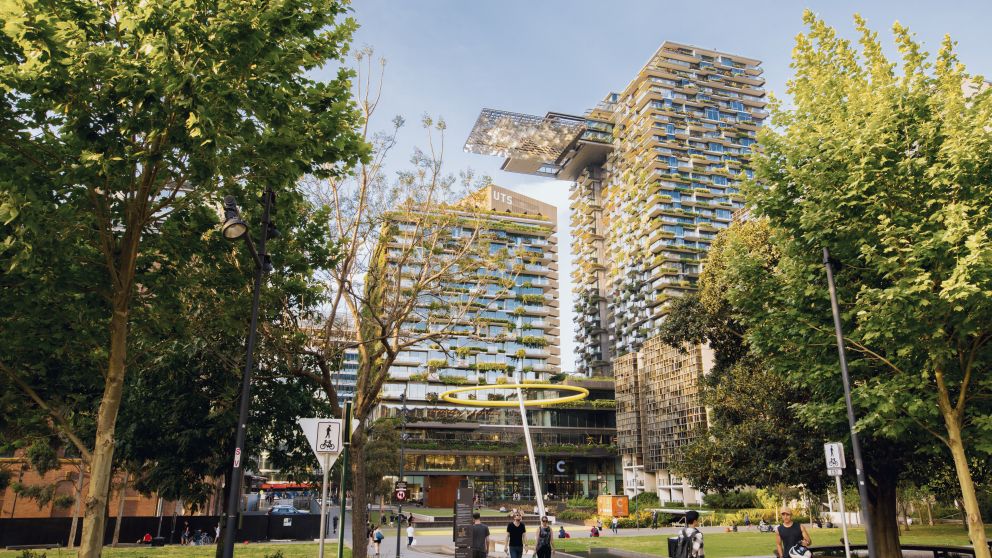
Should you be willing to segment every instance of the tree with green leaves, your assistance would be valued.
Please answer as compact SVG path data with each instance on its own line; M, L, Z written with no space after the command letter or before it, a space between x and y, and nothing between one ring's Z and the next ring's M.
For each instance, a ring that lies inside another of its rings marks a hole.
M328 82L313 81L309 72L343 56L355 23L344 17L347 5L337 0L284 2L265 6L242 0L231 0L210 4L137 3L107 5L78 1L56 3L19 0L1 6L0 97L0 186L3 220L17 229L3 241L5 255L15 265L31 258L31 246L23 241L35 231L55 235L59 232L41 229L48 212L59 212L67 219L55 227L79 224L77 241L92 258L93 288L100 296L110 338L96 357L104 360L92 377L102 395L95 415L94 442L83 447L92 477L85 503L81 557L99 556L115 445L115 429L127 375L129 335L136 293L145 293L136 280L139 262L151 256L142 243L172 211L240 189L257 192L268 185L278 192L291 189L302 175L331 176L341 174L366 154L365 144L355 131L362 118L351 102L348 70L342 69ZM34 384L31 367L1 354L5 366L29 388Z
M819 453L827 435L821 429L803 425L795 407L809 400L809 395L768 366L750 348L740 313L726 298L728 250L742 244L755 251L764 251L775 261L774 249L768 241L768 226L759 220L737 223L719 234L712 244L699 279L699 291L676 299L658 333L672 347L707 343L714 351L714 365L709 374L701 379L701 400L709 411L708 428L684 448L675 470L701 489L727 492L750 486L764 488L782 485L802 485L813 492L824 488L827 481L820 462L809 457Z
M357 53L356 97L368 125L362 133L372 146L372 156L346 177L311 181L308 188L317 205L329 209L341 247L340 259L323 274L328 294L327 312L318 345L330 361L352 348L359 354L353 413L357 425L351 441L353 506L352 526L354 541L363 540L369 483L378 483L380 479L367 477L367 431L375 417L390 369L404 350L449 336L457 327L461 333L483 339L484 312L512 290L517 272L510 269L515 265L523 268L522 254L490 254L487 234L494 234L484 211L466 197L490 182L467 171L457 177L444 169L446 122L426 115L421 120L428 148L414 150L410 167L391 180L384 170L403 120L397 116L388 131L375 132L373 116L381 99L383 66L377 63L370 48ZM365 558L366 545L354 545L354 558ZM485 281L493 284L493 290L465 287Z
M852 394L861 431L878 443L906 440L926 433L943 443L954 465L977 556L990 556L968 458L991 449L988 368L992 358L992 252L992 91L976 92L980 79L967 74L955 55L953 41L946 39L933 63L907 29L897 24L893 28L902 60L901 69L884 57L877 35L857 16L860 50L807 11L808 32L798 36L792 64L795 74L787 84L794 106L773 105L773 125L759 133L760 150L755 157L756 181L746 189L755 215L768 219L779 261L741 256L729 264L737 280L728 290L729 301L744 310L749 341L764 360L810 392L815 403L803 406L807 420L841 415L836 354L828 293L824 285L823 247L840 263L836 281L853 383ZM881 557L898 553L898 541L876 541Z

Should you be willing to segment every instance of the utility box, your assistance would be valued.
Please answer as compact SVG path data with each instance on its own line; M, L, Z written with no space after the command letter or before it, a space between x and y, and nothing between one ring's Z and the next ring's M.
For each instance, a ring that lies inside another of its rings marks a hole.
M628 496L600 495L597 500L597 513L602 516L619 517L627 517L629 514Z

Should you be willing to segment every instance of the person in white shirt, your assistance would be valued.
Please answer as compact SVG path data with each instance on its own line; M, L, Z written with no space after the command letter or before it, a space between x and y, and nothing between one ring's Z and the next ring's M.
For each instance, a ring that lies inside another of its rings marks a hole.
M414 539L415 530L414 529L414 524L410 523L406 530L408 541L407 546L408 548L412 546Z

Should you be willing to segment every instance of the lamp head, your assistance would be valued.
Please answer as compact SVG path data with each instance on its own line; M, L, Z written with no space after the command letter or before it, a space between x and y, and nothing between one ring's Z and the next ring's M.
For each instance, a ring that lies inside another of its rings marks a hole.
M247 226L239 216L226 220L222 226L222 233L225 239L233 241L241 238L246 234L248 229Z
M225 220L222 226L222 233L225 239L233 241L242 238L248 231L247 224L241 219L240 212L237 206L236 199L232 196L226 196L224 199L224 206Z

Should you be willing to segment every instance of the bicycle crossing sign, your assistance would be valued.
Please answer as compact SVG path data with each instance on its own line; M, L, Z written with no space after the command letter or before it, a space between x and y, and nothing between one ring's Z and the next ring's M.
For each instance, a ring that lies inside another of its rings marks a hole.
M318 426L316 436L316 451L318 454L329 453L333 454L339 453L342 445L341 434L341 420L326 420L318 422Z
M844 468L846 467L846 461L844 455L844 448L842 443L834 442L824 444L825 458L829 476L841 476Z
M333 464L343 448L342 437L342 420L338 419L318 418L306 418L297 420L314 453L321 465L329 467Z

